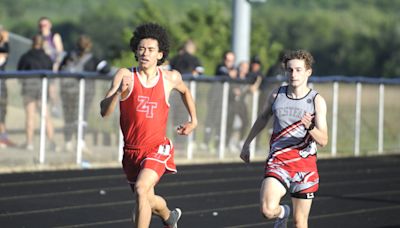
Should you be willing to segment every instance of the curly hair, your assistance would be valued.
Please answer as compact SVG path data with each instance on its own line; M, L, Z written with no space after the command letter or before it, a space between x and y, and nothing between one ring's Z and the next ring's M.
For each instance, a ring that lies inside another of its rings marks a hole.
M168 56L170 47L169 38L167 33L165 29L161 26L157 24L153 23L146 23L138 26L133 33L133 35L130 41L130 46L131 50L135 53L135 57L137 61L138 59L136 52L139 44L142 39L146 39L149 38L154 39L158 41L159 51L163 53L163 58L157 61L157 65L160 65L164 63Z
M293 50L295 51L290 51L286 52L282 58L282 67L285 68L286 68L288 61L295 59L304 60L305 62L306 69L311 69L314 62L314 59L310 52L309 52L305 50Z

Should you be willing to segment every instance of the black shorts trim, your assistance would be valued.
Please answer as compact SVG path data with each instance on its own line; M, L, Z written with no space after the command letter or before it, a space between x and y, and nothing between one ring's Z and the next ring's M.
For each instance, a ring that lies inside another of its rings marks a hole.
M311 200L315 198L316 194L316 192L312 192L308 193L291 193L291 197L295 198L304 199L309 199Z

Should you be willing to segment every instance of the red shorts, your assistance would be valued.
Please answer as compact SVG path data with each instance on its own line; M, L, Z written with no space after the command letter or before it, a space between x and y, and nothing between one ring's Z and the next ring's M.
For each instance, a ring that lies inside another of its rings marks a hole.
M174 164L174 148L172 144L167 138L163 144L153 146L136 148L130 147L125 147L122 162L123 169L126 175L128 182L132 184L136 182L137 177L142 169L147 168L154 170L158 175L159 179L165 173L177 173L175 162Z
M283 168L284 166L280 167L276 167L272 168L267 166L265 172L265 178L272 177L276 179L281 182L284 187L289 191L292 197L306 199L313 199L319 187L319 176L317 170L313 171L293 171L287 170Z

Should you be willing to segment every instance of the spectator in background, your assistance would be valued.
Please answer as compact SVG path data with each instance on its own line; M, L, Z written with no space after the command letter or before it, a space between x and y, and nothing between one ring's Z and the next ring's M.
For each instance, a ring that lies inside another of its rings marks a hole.
M266 100L270 93L271 92L267 90L268 83L267 82L267 78L271 78L282 79L285 77L283 67L281 63L281 60L283 57L284 52L282 52L276 62L276 63L269 67L266 73L265 77L263 77L260 85L259 110L259 114L263 109L263 107L266 101Z
M52 67L53 71L58 71L62 60L65 54L62 39L60 33L52 33L52 24L51 20L47 17L41 17L38 22L38 26L39 32L43 39L43 48L46 54L51 58L52 62ZM53 79L54 80L49 80L49 97L52 115L58 117L61 115L60 106L61 106L60 101L58 94L57 87L57 80Z
M182 74L191 74L195 76L200 75L204 73L204 69L202 65L200 60L195 56L196 50L196 46L192 39L190 39L185 42L183 46L179 51L178 55L172 58L170 62L171 69L174 69L178 71Z
M33 137L34 139L34 130L35 114L37 110L41 105L41 89L45 89L47 88L42 88L42 84L40 78L23 78L22 81L22 87L21 91L23 98L23 102L25 107L26 117L26 142L25 146L27 150L33 150L34 148ZM39 35L35 35L32 39L32 47L29 51L22 55L18 63L17 70L52 70L52 62L49 56L44 52L43 47L43 38ZM47 134L49 141L49 150L55 151L56 145L53 139L54 135L54 130L52 122L49 115L45 115L46 117L46 128Z
M43 38L43 48L46 54L51 58L52 62L52 67L53 71L55 71L59 70L59 67L63 58L64 53L64 49L62 39L60 34L58 33L53 33L52 30L52 23L50 19L46 17L41 17L38 22L39 29L39 33Z
M171 70L175 70L179 71L183 75L191 75L196 76L200 75L204 73L204 68L201 63L199 59L195 56L196 50L196 44L190 39L185 42L183 46L179 51L178 55L177 55L170 60L170 66ZM176 127L180 123L187 120L188 116L185 110L185 106L173 95L171 102L173 107L175 107L171 112L172 121L171 124ZM175 145L178 149L183 148L184 142L187 138L179 135L174 139Z
M231 152L238 152L243 141L249 124L249 120L247 107L246 102L246 96L249 92L249 88L248 84L243 84L243 82L247 80L249 75L249 61L243 61L239 63L237 76L233 74L231 78L237 81L230 84L228 113L227 126L227 143L229 144L229 148ZM239 134L238 141L233 139L232 135L235 129L236 122L235 120L238 116L240 120Z
M7 104L8 106L7 97L7 93L6 80L4 79L0 79L0 147L16 146L14 145L16 144L9 140L7 133L5 124L5 120L7 112ZM7 31L3 29L1 25L0 26L0 71L4 71L7 62L9 51L9 45L8 41L9 39L8 37L9 35Z
M201 144L201 149L208 149L211 139L214 138L214 145L218 147L220 139L219 139L221 119L222 96L221 83L214 83L209 90L208 95L209 106L207 110L206 118L204 122L205 126L204 139L203 144ZM235 61L235 54L231 51L226 51L223 55L223 62L218 65L215 72L215 77L224 77L237 78L237 70L234 65Z
M255 92L255 91L259 90L264 77L262 73L262 64L260 59L258 56L254 56L251 58L249 74L247 77L251 82L252 80L252 84L250 88L251 92Z
M70 52L61 63L60 70L73 73L86 72L94 72L107 73L110 71L106 61L97 59L92 52L92 43L91 38L85 35L81 35L78 39L76 45L76 50ZM73 150L73 146L72 137L75 131L77 133L77 127L79 103L79 81L75 78L62 78L60 82L61 87L60 89L62 102L64 121L65 125L64 130L65 150L69 151ZM83 118L84 122L84 134L87 127L88 114L92 104L95 93L95 80L91 79L85 79L85 89L84 114ZM83 133L82 143L83 151L89 151L84 140L84 135Z

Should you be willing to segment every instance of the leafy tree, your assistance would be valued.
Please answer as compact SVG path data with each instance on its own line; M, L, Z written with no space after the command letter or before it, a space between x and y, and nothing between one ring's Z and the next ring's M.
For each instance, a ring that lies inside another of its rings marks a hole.
M98 5L95 9L82 15L80 19L80 23L82 30L90 36L91 36L94 41L94 46L99 54L104 57L109 59L113 59L119 57L121 50L125 49L128 47L127 43L122 42L123 40L123 34L122 32L128 24L127 20L123 16L122 9L118 7L116 3L109 1L104 2L106 3Z
M384 0L334 0L309 0L305 1L291 0L269 1L263 4L252 4L251 55L259 55L264 64L267 68L275 63L282 50L302 48L310 50L316 58L315 75L353 75L395 77L400 77L398 63L400 56L399 11L400 1ZM232 0L216 0L192 1L170 0L166 1L154 0L119 0L117 5L113 0L78 1L18 0L0 0L0 22L6 29L30 38L37 30L37 19L42 16L48 16L53 20L54 31L61 33L67 50L73 48L78 34L85 33L91 36L95 43L94 47L99 54L105 56L119 66L132 65L133 56L129 49L128 44L134 27L143 22L157 22L166 27L171 37L171 57L175 55L180 45L188 38L192 38L198 46L198 54L206 68L206 74L213 75L215 66L221 59L222 52L231 48L231 10Z
M193 39L198 47L198 55L205 66L206 70L206 74L213 75L215 66L221 58L223 51L230 49L230 38L231 34L230 29L230 24L229 11L220 3L209 4L207 12L205 12L196 7L190 10L184 15L184 19L177 24L165 19L167 13L162 11L158 6L153 4L148 0L143 0L142 4L133 21L134 26L146 22L155 22L161 24L168 30L171 41L171 48L170 57L176 54L179 47L185 40L189 38ZM132 65L131 61L133 57L132 52L128 49L123 51L121 57L115 60L114 64L121 66L121 64L127 64ZM133 32L127 32L129 29L125 29L124 41L128 42Z

